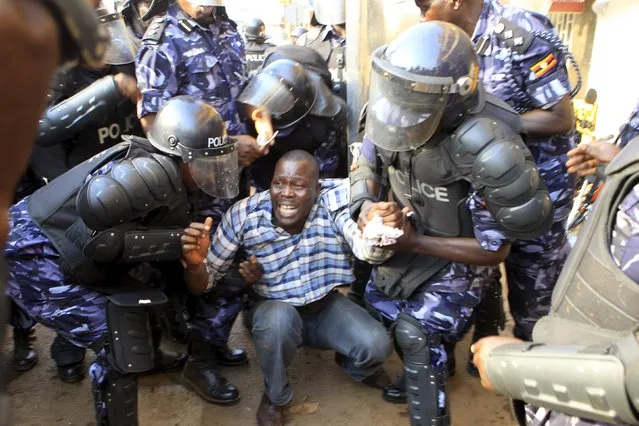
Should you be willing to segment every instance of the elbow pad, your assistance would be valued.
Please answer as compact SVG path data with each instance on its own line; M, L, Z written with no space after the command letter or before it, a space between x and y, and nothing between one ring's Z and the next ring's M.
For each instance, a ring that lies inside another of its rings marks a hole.
M541 177L530 152L520 137L504 124L492 118L480 117L468 121L461 126L453 136L454 140L452 157L459 167L470 169L470 181L480 191L488 209L511 238L530 239L546 233L552 225L553 209L550 195Z
M528 343L524 345L506 345L495 348L489 355L485 367L490 381L498 392L508 397L522 400L533 405L579 417L609 423L624 422L635 425L639 420L636 415L639 404L639 346L633 334L612 346L565 346Z
M39 122L39 131L35 143L42 146L48 146L68 140L87 126L103 120L108 111L124 99L120 93L112 76L108 76L98 80L72 97L48 109Z

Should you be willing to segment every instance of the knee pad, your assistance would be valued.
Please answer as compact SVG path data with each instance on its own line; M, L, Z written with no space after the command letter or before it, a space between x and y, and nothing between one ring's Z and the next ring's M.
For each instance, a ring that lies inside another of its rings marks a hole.
M396 322L394 333L397 344L401 349L403 354L404 368L406 380L406 390L411 426L450 426L447 398L443 407L439 407L439 391L445 391L446 370L436 371L431 364L430 349L441 345L441 339L437 336L430 336L424 333L423 328L419 321L405 314L400 314Z

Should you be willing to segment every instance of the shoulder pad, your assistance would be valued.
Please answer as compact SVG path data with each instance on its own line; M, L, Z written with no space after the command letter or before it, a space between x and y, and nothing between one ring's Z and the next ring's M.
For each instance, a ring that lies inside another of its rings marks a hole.
M470 167L470 179L474 186L480 191L488 209L497 221L510 237L526 239L534 238L547 232L552 224L553 209L551 199L530 152L520 137L503 123L496 119L487 117L479 117L467 121L461 126L453 137L453 159L464 168Z
M499 40L511 49L519 53L523 53L527 51L535 36L511 21L501 16L494 27L494 32Z
M520 134L524 133L521 115L514 110L510 105L493 95L486 93L485 96L485 105L482 113L483 113L500 120L516 133Z
M159 155L151 157L140 157L129 160L124 160L114 166L107 175L92 177L79 191L76 201L76 207L82 219L90 229L101 231L136 218L156 208L169 204L170 199L184 190L179 168L169 159Z
M153 20L146 31L143 37L143 42L147 42L149 44L158 44L162 37L164 31L169 21L161 17Z

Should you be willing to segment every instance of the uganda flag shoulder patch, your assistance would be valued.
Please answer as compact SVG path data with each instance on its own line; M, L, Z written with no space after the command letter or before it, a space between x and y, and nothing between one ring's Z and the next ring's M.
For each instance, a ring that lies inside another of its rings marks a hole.
M540 78L548 73L557 66L558 62L556 57L552 52L543 59L530 67L530 71L534 74L536 78Z

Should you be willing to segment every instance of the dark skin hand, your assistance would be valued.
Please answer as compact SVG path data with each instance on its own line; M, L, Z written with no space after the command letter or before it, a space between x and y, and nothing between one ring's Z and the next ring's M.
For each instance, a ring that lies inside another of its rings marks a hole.
M575 119L570 96L566 95L558 102L549 109L536 109L528 112L521 115L524 129L530 137L544 137L564 134L574 129Z
M129 99L132 103L137 103L138 99L140 95L139 91L137 87L137 81L132 77L126 74L122 73L118 73L113 77L119 92L121 93L121 95Z
M580 176L587 176L595 174L598 166L601 164L610 163L621 150L617 145L604 141L596 141L594 142L581 144L574 149L568 152L569 159L566 163L569 173L576 173Z
M193 222L185 230L181 237L183 261L182 262L185 269L185 280L191 292L195 294L203 294L207 289L209 277L204 264L206 258L210 247L210 231L213 221L209 216L204 223Z
M239 273L244 279L247 284L251 285L259 281L264 273L263 267L259 262L255 256L251 256L248 260L244 261L239 264Z
M373 216L377 214L382 217L384 225L404 230L404 234L398 238L396 244L387 247L388 249L441 258L452 262L466 264L488 266L497 266L505 260L510 250L510 244L505 244L496 252L484 250L475 238L444 238L421 235L416 234L412 222L408 219L411 211L406 207L402 211L396 202L374 203L368 201L363 204L358 221L358 227L362 230Z
M0 57L3 65L0 72L0 126L3 130L2 146L3 154L0 158L0 244L4 245L8 232L8 208L12 204L15 187L26 166L38 128L38 121L45 105L45 98L60 56L58 26L46 7L38 1L28 0L0 0Z

